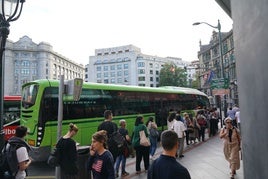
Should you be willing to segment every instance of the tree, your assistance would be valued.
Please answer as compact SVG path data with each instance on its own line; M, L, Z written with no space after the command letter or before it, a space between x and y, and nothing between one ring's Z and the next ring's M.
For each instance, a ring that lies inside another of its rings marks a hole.
M159 86L174 86L187 87L187 77L186 70L178 67L176 67L176 65L172 63L165 63L162 68L160 72L160 79Z

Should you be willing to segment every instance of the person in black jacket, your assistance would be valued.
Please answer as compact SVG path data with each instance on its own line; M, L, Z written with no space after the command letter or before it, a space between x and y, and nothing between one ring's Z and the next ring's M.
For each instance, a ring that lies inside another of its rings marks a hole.
M149 179L155 179L172 178L187 179L191 179L190 175L187 169L183 166L177 161L175 156L178 149L178 137L177 133L172 130L167 130L161 133L161 143L163 148L163 152L158 159L155 160L151 165L148 172L147 177Z
M116 158L119 154L117 148L118 147L114 145L110 139L113 133L117 131L118 131L118 127L117 127L116 123L112 122L113 116L113 114L111 110L107 110L104 112L104 116L105 120L98 126L98 131L105 130L107 133L108 140L107 142L108 146L108 150L112 153L114 162L115 162Z
M78 133L78 127L75 125L71 123L69 125L69 130L65 136L61 137L56 146L59 150L60 154L60 160L59 160L61 171L61 179L78 179L78 175L77 158L77 153L76 142L71 138Z

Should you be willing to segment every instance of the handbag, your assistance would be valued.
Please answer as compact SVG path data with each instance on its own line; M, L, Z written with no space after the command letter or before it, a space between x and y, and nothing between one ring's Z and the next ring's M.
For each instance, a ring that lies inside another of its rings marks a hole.
M139 132L140 138L140 145L143 146L147 146L145 147L150 146L150 142L148 138L146 136L144 130L143 130Z
M151 136L154 137L159 137L159 133L157 129L153 128L150 128L149 131Z

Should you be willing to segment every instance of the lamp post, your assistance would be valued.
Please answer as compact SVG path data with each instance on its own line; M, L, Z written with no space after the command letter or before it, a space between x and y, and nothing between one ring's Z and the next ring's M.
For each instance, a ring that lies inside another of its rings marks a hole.
M4 88L4 68L5 64L4 59L4 54L6 42L7 39L9 34L9 30L10 22L17 20L20 16L25 0L0 0L0 44L1 42L0 51L0 131L0 147L1 151L4 145L4 136L3 125L4 121L3 116L3 110L4 104L3 106Z
M218 30L218 34L219 46L219 53L220 61L221 71L220 75L221 73L221 78L223 79L225 78L224 69L223 60L222 47L222 43L221 28L220 20L218 20L218 22L217 26L214 26L206 22L197 22L193 23L194 27L196 25L205 24L213 28ZM221 127L223 126L222 121L222 120L221 120ZM222 115L221 112L220 114L221 118L222 119ZM221 111L221 104L220 106L220 111Z
M218 20L218 25L216 26L210 25L209 23L205 22L197 22L193 23L194 27L196 25L205 24L213 28L218 29L218 33L219 45L219 54L220 58L221 70L221 78L224 78L225 77L224 74L223 58L222 51L222 42L221 31L221 27L220 20Z

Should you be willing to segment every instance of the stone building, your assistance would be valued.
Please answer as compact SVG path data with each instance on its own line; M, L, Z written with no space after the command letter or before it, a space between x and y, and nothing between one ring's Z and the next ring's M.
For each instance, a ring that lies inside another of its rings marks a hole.
M4 71L5 76L4 81L4 95L20 95L22 85L27 82L39 79L58 79L60 75L64 75L65 79L82 78L84 77L84 65L76 63L59 54L54 51L52 46L46 42L42 42L38 44L34 43L28 36L24 36L18 40L20 41L14 42L7 40L4 58L5 62Z

